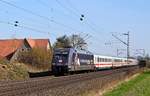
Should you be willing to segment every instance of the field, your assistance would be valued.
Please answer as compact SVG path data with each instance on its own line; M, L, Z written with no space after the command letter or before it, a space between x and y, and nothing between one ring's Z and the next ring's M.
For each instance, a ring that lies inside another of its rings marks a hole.
M104 94L104 96L150 96L150 71L146 71L142 73L136 77L129 81L126 81L122 83L115 88L111 91L107 93Z

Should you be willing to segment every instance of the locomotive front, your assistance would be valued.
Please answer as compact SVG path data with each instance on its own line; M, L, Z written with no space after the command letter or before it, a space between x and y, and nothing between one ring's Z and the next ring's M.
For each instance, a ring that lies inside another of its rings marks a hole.
M68 73L68 62L69 64L68 60L69 62L69 57L70 49L68 48L64 49L55 49L54 52L52 64L52 68L53 74L61 74Z

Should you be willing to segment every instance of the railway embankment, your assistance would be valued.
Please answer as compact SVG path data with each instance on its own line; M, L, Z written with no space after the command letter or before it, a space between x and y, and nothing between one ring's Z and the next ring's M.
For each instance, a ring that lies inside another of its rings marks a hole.
M150 69L146 70L143 72L139 74L135 77L130 80L126 81L125 81L121 83L117 86L115 87L111 90L105 93L104 96L149 96L150 92L150 81L149 83L150 79L150 70L148 70Z
M135 66L134 67L130 67L117 69L101 71L97 72L93 72L89 73L72 75L68 76L56 77L51 77L32 79L21 81L12 82L2 83L0 87L0 96L41 96L91 96L92 92L96 92L98 95L98 96L102 94L106 88L110 88L115 84L120 81L123 80L128 77L132 76L140 71L139 67Z

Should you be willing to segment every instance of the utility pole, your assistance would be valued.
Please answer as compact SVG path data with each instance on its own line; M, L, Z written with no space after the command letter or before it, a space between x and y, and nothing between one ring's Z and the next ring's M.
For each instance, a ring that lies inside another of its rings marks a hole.
M119 49L117 49L117 58L119 55Z
M129 32L122 34L127 36L127 45L126 43L127 47L127 59L131 58L130 57L130 32L128 31Z
M129 30L127 35L128 37L127 42L128 42L127 46L128 44L127 49L127 57L130 58L130 35Z
M112 36L121 42L125 45L127 46L127 62L129 65L130 52L130 32L128 31L129 32L122 34L127 36L127 41L126 42L121 39L115 35L113 33Z

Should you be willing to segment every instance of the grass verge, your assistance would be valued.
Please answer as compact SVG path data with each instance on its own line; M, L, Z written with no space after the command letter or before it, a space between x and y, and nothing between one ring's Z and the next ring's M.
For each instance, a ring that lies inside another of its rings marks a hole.
M104 96L150 96L150 71L146 71L140 74L140 75L129 81L124 82L117 87L113 90L109 92L104 94Z

